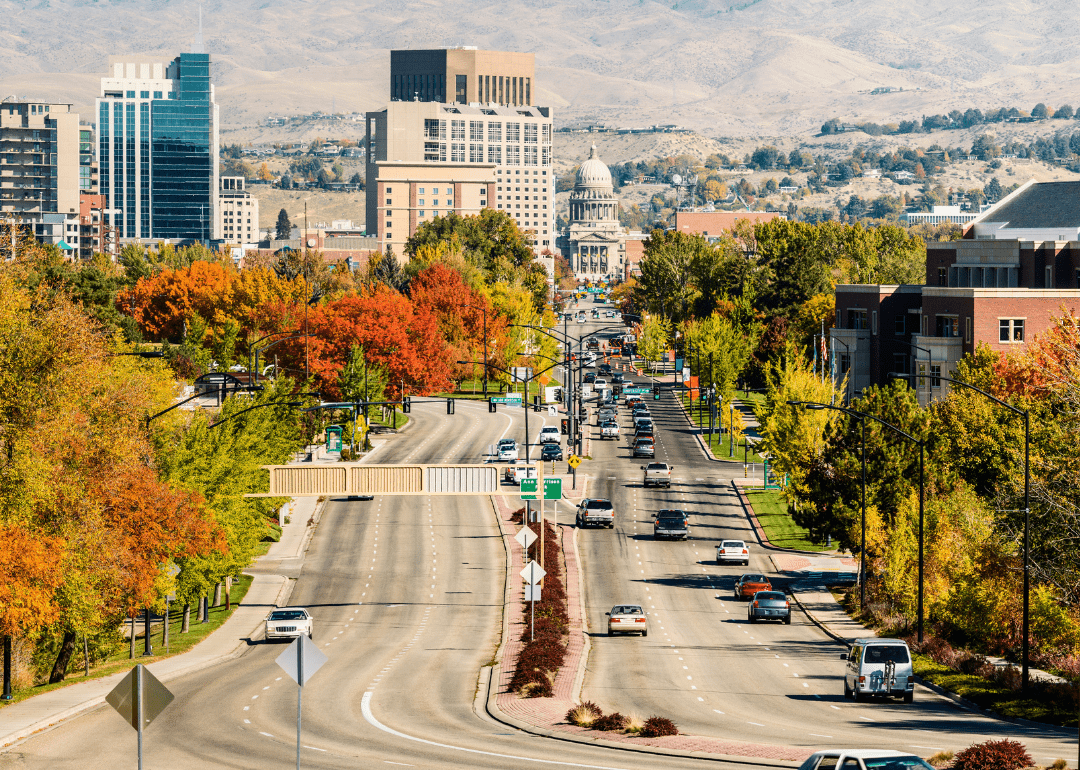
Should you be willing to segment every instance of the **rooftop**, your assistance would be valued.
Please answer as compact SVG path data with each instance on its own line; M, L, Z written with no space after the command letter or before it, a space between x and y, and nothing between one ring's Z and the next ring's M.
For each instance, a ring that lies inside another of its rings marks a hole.
M1030 229L1064 227L1075 228L1080 227L1080 181L1065 181L1061 182L1029 182L981 215L975 222L1004 223L1003 227L1011 229Z

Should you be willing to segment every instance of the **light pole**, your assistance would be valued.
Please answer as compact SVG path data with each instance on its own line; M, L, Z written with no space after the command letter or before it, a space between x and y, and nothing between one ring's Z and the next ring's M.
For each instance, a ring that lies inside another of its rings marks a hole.
M791 406L801 406L811 409L829 409L846 413L864 420L863 430L864 434L863 443L863 484L862 546L860 582L865 582L864 563L865 555L865 419L871 419L918 445L920 450L919 477L919 519L918 542L918 582L917 605L917 640L923 642L924 570L924 542L925 458L925 439L917 439L899 428L871 414L853 409L815 402L799 401L787 401Z
M1018 408L973 385L953 378L939 376L933 378L967 388L980 394L994 402L1023 417L1024 425L1024 463L1025 469L1024 490L1023 561L1022 660L1022 691L1026 691L1029 683L1029 632L1030 610L1030 471L1029 453L1030 443L1030 420L1029 411ZM898 378L923 378L933 376L928 374L906 374L890 372L888 376Z

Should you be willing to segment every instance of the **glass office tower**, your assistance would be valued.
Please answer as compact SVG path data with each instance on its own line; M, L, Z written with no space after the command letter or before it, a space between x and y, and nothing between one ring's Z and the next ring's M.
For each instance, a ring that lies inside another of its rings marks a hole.
M218 107L215 102L209 54L184 53L167 65L160 62L114 62L111 77L102 78L101 95L97 101L100 191L105 197L108 223L119 228L121 238L193 240L209 240L218 236L215 231L218 178Z

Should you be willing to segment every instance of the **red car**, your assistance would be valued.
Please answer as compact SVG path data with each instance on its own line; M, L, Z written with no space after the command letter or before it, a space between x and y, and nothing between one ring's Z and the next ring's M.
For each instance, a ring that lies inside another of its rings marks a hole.
M749 573L741 576L735 585L734 594L734 599L742 601L749 600L753 595L759 591L772 591L772 585L767 577L758 573Z

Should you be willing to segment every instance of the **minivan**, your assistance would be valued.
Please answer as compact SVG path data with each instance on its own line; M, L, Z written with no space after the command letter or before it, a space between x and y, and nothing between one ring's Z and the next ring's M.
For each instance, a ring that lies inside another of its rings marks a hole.
M849 653L841 654L841 658L847 661L844 677L844 696L859 701L869 696L903 697L905 704L913 701L914 676L910 652L906 642L900 639L872 638L855 639Z

